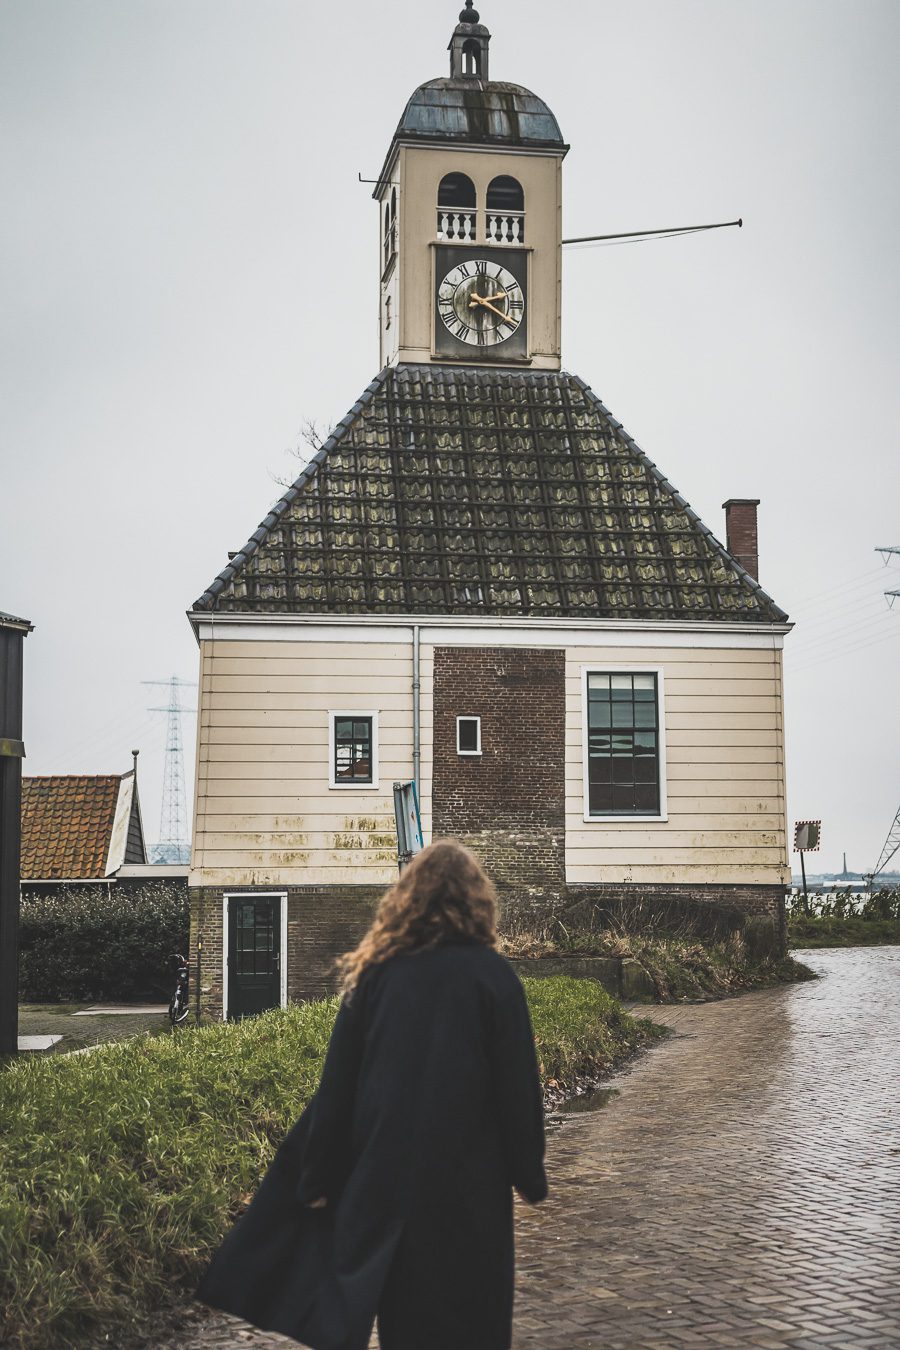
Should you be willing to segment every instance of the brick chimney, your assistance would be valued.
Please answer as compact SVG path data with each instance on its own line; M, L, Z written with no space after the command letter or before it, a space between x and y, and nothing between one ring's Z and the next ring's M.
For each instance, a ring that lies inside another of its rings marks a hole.
M726 515L726 538L728 550L754 579L758 579L758 540L757 509L760 499L730 499L723 504Z

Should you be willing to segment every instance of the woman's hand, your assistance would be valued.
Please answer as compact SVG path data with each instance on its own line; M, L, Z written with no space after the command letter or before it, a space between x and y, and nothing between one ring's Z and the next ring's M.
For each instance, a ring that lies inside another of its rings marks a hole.
M515 1191L521 1201L530 1206L532 1206L536 1203L530 1199L523 1191L516 1187Z
M323 1196L309 1202L306 1207L312 1209L321 1209L327 1206L327 1197Z

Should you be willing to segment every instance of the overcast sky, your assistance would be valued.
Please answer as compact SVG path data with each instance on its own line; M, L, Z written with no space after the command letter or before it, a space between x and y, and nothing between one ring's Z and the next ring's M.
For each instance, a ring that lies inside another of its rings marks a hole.
M133 745L143 749L142 801L150 839L157 837L165 723L142 680L196 676L197 651L185 612L278 496L305 418L328 424L342 416L377 370L377 210L356 175L375 178L406 100L419 82L445 73L453 0L325 3L284 0L5 0L0 3L0 115L5 206L0 216L0 493L0 606L35 622L27 644L27 773L126 771ZM745 226L666 242L565 250L563 364L585 378L721 538L727 496L761 497L761 582L798 623L786 644L789 816L823 818L824 866L872 867L900 801L900 603L890 612L882 591L900 587L900 559L883 571L875 546L900 543L900 364L898 271L900 5L886 0L485 0L493 77L521 82L548 100L572 148L564 169L564 225L567 236L744 218Z

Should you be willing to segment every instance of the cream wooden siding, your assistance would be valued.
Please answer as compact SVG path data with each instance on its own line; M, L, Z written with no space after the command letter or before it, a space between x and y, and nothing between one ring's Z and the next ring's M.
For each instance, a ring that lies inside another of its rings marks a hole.
M788 879L786 825L781 650L702 648L619 648L567 647L566 790L566 873L569 884L604 882L780 884ZM582 693L583 667L623 669L658 665L664 672L664 731L666 748L667 820L585 821L584 815L583 714Z
M582 639L546 630L484 633L442 630L421 625L421 803L426 840L430 837L434 645L493 645L504 638L511 646L564 647L567 655L566 862L568 882L633 882L781 884L787 877L781 655L776 646L702 646L699 633L694 646L617 645L613 634ZM292 636L202 639L192 884L232 886L387 884L397 875L392 783L412 776L412 644L410 627L398 628L395 638L376 641L363 626L334 635ZM582 744L582 667L659 667L664 671L668 817L665 821L592 822L584 819ZM374 790L329 788L328 713L344 709L379 711L379 787Z
M390 884L397 871L392 782L412 777L412 649L408 636L399 634L396 643L239 640L202 641L192 885L245 885ZM371 789L329 788L329 711L378 710L379 783ZM424 794L430 791L431 653L422 663L422 725Z

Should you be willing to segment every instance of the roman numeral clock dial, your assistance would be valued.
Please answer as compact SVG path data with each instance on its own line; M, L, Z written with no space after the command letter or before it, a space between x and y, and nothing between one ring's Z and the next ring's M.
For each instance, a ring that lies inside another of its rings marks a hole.
M510 342L517 337L524 338L525 296L522 286L512 271L494 259L468 258L449 268L437 285L437 312L439 323L437 346L439 350L460 350L455 344L463 344L474 353L519 354L521 341ZM448 345L441 331L456 341Z

